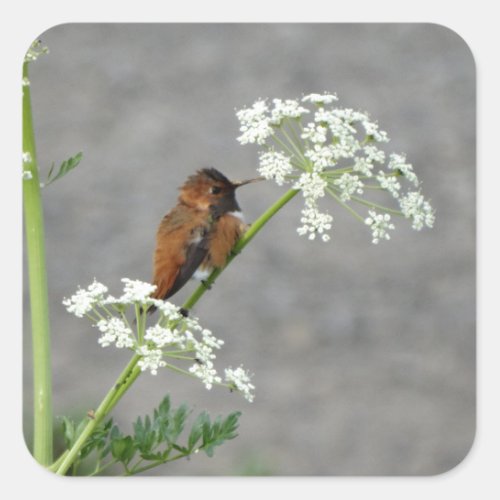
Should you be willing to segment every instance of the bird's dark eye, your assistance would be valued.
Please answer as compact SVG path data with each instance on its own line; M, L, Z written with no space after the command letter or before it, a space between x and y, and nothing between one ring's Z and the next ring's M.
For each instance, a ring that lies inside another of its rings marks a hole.
M210 193L213 194L219 194L221 191L221 187L217 186L212 186L210 189Z

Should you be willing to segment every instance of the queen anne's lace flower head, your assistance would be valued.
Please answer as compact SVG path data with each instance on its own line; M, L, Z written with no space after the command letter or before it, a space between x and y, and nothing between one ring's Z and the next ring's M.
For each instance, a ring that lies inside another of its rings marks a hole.
M237 140L242 144L255 143L262 147L259 157L259 172L261 176L274 181L280 186L290 183L292 188L301 192L305 201L297 233L313 240L319 233L322 241L328 241L333 218L318 207L319 200L329 194L354 216L371 228L373 244L390 238L388 231L395 228L390 215L399 215L411 219L413 228L420 231L424 226L432 227L435 218L433 208L419 193L413 192L404 193L404 182L418 187L420 183L411 165L404 154L386 153L384 148L390 137L368 113L351 108L339 107L336 93L309 93L300 99L260 99L251 107L237 111L241 134ZM399 201L399 210L381 205L378 199L370 200L377 191L386 191L390 196L389 201ZM358 210L360 205L368 207L368 217Z
M177 306L171 303L151 298L150 294L154 292L155 286L141 281L123 278L124 289L122 295L117 298L108 294L108 287L94 280L86 289L79 288L73 296L62 301L68 311L78 317L87 316L101 334L97 342L103 347L114 346L120 349L129 349L139 356L138 365L141 371L156 375L160 369L167 368L199 378L208 390L215 384L224 385L232 390L240 390L231 382L223 382L215 367L216 351L220 350L224 343L221 339L216 338L210 330L202 326L198 318L194 316L185 317ZM154 305L159 311L158 322L146 328L145 323L148 317L147 310ZM126 312L130 308L136 315L134 322L129 322ZM185 369L176 364L181 361L190 362L190 366ZM244 387L243 396L249 400L249 387Z

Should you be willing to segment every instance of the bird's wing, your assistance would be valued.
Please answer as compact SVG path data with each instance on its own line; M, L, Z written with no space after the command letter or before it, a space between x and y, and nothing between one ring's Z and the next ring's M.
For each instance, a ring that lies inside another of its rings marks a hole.
M204 234L201 238L194 241L187 246L186 251L185 260L180 267L173 283L169 291L163 298L166 299L174 294L191 278L206 256L208 252L208 230L204 230Z
M158 230L157 237L157 245L154 258L154 274L153 283L158 287L152 297L164 300L176 293L192 276L207 254L208 250L208 240L209 226L203 214L197 216L189 213L181 208L176 208L165 216Z

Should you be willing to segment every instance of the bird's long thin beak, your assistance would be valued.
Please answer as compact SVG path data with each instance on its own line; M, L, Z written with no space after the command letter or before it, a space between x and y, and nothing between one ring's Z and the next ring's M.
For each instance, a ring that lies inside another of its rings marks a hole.
M260 181L265 180L265 178L261 176L262 177L259 177L242 181L237 181L231 183L236 187L240 187L244 185Z

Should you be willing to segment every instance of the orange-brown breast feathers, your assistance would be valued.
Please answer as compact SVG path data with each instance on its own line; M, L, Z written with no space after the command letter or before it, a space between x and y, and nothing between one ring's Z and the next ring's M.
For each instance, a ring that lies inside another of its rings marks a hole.
M231 250L236 242L246 230L247 226L239 217L235 216L230 213L226 213L219 218L210 236L209 247L209 252L201 267L223 267Z

